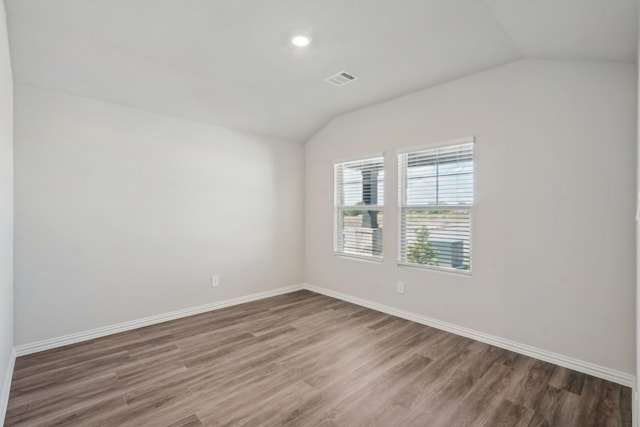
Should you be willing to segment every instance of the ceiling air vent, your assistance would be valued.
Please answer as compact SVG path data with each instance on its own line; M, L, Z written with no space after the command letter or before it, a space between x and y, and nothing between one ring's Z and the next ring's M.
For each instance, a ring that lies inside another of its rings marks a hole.
M342 86L352 82L359 79L354 75L345 71L342 71L325 79L328 82L336 86Z

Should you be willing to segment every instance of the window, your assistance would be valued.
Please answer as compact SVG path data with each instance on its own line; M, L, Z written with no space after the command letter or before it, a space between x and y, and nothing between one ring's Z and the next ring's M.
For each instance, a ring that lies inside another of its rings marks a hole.
M335 233L334 252L338 254L376 260L382 260L382 248L384 209L384 160L382 155L365 159L334 164L334 184Z
M455 145L406 152L398 154L399 170L400 235L399 256L399 264L406 265L471 274L471 223L474 192L474 183L473 138Z

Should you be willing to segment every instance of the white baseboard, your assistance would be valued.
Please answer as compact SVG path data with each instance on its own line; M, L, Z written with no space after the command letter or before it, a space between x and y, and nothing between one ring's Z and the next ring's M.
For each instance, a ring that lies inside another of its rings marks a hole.
M632 388L632 426L637 427L638 427L638 402L639 404L638 397L638 389L637 380L636 382Z
M67 345L147 326L223 308L271 297L304 289L303 286L299 284L258 293L183 309L158 315L152 316L108 326L58 337L21 345L15 346L15 352L17 356L21 356Z
M13 373L13 365L16 357L101 337L163 322L279 295L305 289L419 323L532 357L590 375L630 387L634 386L635 376L619 371L524 344L439 320L325 288L309 284L302 284L270 290L263 292L188 308L104 327L22 345L16 346L10 362L10 368L7 372ZM8 399L11 375L0 392L0 411Z
M398 317L446 331L541 360L626 386L634 387L635 376L630 374L566 356L517 342L439 320L357 297L340 292L309 284L304 284L304 289L349 302Z
M8 406L8 402L9 398L12 379L16 357L16 353L14 349L10 356L6 369L3 382L0 391L0 426L4 424L6 413Z

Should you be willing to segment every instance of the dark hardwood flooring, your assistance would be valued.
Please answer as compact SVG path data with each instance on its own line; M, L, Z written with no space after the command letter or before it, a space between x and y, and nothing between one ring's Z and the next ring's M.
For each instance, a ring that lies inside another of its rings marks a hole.
M580 426L631 426L631 390L626 387L422 325L307 291L300 291L17 358L6 419L6 426L219 426L238 425L261 426Z

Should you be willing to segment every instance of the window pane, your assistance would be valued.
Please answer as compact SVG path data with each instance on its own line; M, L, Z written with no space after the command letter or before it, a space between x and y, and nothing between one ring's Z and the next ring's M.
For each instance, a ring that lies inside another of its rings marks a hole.
M453 205L458 205L471 204L473 200L473 173L458 173L460 174L438 175L438 200L436 204L440 205L444 205L448 204Z
M353 162L345 164L342 169L343 177L342 194L343 192L343 205L348 206L352 206L369 205L380 206L384 204L384 176L383 163L380 161L375 163L369 162Z
M339 215L339 223L341 227L342 252L346 253L359 255L381 257L382 255L382 246L383 212L376 210L340 210Z
M471 210L473 203L474 173L473 142L451 146L432 149L419 150L399 155L400 209L400 263L430 267L448 270L471 270Z
M383 156L361 160L334 164L335 178L335 190L334 197L336 221L334 250L338 253L370 257L380 259L382 255L382 223L384 199L384 161Z
M430 165L428 166L421 166L408 169L407 174L406 194L407 200L407 204L411 205L422 204L437 204L437 185L438 179L437 175L430 173L431 170L435 171L435 165Z
M353 206L363 204L362 189L362 175L360 170L351 168L344 168L344 174L343 195L344 205Z
M413 166L408 166L406 174L406 204L411 205L421 204L426 205L458 205L471 204L473 200L473 161L424 164L414 159ZM431 162L436 160L428 156Z
M403 256L404 261L413 264L443 267L464 270L470 270L471 211L467 210L428 210L406 209L404 213L403 223L406 230L403 247L404 251Z

